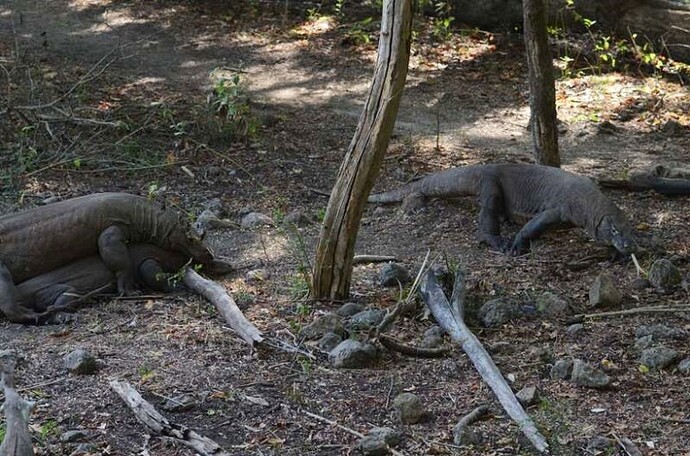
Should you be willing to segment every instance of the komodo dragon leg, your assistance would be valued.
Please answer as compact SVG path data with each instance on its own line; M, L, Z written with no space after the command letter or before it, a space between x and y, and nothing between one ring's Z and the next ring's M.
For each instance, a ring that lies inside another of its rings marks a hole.
M484 242L496 250L503 251L507 248L508 242L500 236L500 229L501 217L505 212L505 206L502 191L499 185L495 182L483 182L479 197L480 201L479 226L479 236L480 242Z
M166 272L160 263L156 260L152 258L149 258L140 263L137 270L139 278L148 289L161 292L167 292L178 291L182 288L180 284L177 284L168 280L170 274Z
M31 309L23 306L20 299L20 294L13 280L11 273L1 261L0 264L0 311L9 320L17 323L36 322L40 316Z
M540 213L523 226L521 230L517 234L509 251L510 255L516 255L521 253L526 250L531 240L539 237L547 231L564 223L559 209L549 209Z
M102 260L109 269L115 273L117 281L118 292L122 294L129 294L136 289L134 276L134 272L132 267L126 242L127 237L123 231L119 226L110 226L103 231L99 236L98 242L99 246L99 253Z

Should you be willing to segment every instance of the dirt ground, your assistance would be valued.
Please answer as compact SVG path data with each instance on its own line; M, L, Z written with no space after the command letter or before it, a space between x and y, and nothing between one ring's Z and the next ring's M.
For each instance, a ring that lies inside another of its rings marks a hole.
M319 191L329 191L355 128L375 63L377 23L359 23L371 10L356 8L341 19L328 15L331 5L307 17L305 2L190 2L9 0L0 5L0 98L11 109L0 114L0 206L5 213L45 202L100 191L124 191L151 196L197 215L212 198L220 199L232 221L251 210L274 218L275 226L211 231L208 241L216 253L246 267L221 280L247 316L272 340L300 346L299 329L340 304L306 302L306 282L301 270L308 269L327 200ZM331 367L325 353L303 346L310 356L269 347L254 353L227 327L210 304L188 293L140 298L101 298L79 312L76 320L64 325L24 326L0 321L0 347L18 349L25 359L17 373L21 393L38 403L31 422L38 455L193 455L189 449L150 435L107 385L110 380L127 379L159 410L167 398L189 393L196 401L193 409L165 415L218 442L232 455L355 455L357 438L343 428L365 433L374 426L390 426L402 432L401 454L516 455L531 452L459 347L444 359L419 360L384 351L375 368L345 371ZM690 377L675 370L645 371L633 349L636 327L658 323L690 331L689 314L659 313L587 320L583 334L566 335L566 318L520 318L493 330L472 326L514 388L537 386L543 399L527 410L550 441L554 455L595 454L584 449L593 435L631 439L645 455L690 455ZM420 20L399 118L376 189L388 189L426 172L474 163L531 161L524 51L519 34L464 31L442 41L432 39L428 22ZM393 255L415 272L429 249L468 271L468 297L473 305L501 295L527 302L547 290L567 299L573 315L586 310L589 286L601 271L611 272L624 296L620 309L690 302L683 288L664 295L631 286L637 273L633 263L592 260L577 272L567 265L605 252L580 229L550 233L522 257L506 257L476 243L476 204L470 199L434 202L417 214L403 215L395 208L367 208L358 237L357 253ZM690 165L690 96L679 79L632 68L628 71L586 74L557 81L563 168L594 177L617 177L657 163ZM688 198L606 191L640 230L652 236L666 252L640 258L645 271L659 257L673 258L687 278L690 258L690 217ZM221 130L207 103L213 75L240 74L260 125L248 139L236 140ZM552 362L565 357L578 357L600 367L614 378L611 388L595 391L548 377ZM373 307L389 308L400 292L378 286L379 264L355 267L351 300ZM451 431L458 419L483 402L494 412L476 425L484 440L474 447L454 447ZM391 400L402 391L418 394L430 414L421 424L401 425L392 415ZM96 376L70 376L63 367L63 356L79 346L93 353L103 364ZM409 316L397 322L392 334L408 343L418 343L431 321ZM75 429L89 429L88 445L60 442L61 433ZM301 209L312 221L293 230L280 222L288 213ZM674 344L683 358L690 356L687 338ZM261 281L247 277L251 268L264 271ZM320 421L309 411L343 427Z

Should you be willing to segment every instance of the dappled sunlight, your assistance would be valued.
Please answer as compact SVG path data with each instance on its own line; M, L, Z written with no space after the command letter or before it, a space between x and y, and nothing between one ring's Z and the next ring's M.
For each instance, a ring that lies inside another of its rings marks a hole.
M310 36L319 35L328 32L334 29L336 25L336 19L332 16L323 15L325 16L319 16L313 19L307 21L293 28L291 31L294 35L299 36L312 37Z

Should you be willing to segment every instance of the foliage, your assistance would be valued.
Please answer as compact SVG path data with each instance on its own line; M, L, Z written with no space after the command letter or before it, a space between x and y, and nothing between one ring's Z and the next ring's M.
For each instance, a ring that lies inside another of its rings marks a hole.
M227 77L223 76L217 77L221 70L217 69L211 73L211 78L215 80L213 86L212 91L208 101L221 124L221 129L236 138L243 138L256 136L259 126L258 119L252 114L245 82L239 74L235 73L231 73Z

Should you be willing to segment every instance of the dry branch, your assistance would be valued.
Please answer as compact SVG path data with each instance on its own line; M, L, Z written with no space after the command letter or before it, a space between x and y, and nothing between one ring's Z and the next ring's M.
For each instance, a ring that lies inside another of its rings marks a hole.
M355 255L353 258L353 264L373 263L390 262L396 262L398 261L397 257L393 256L385 255L369 255L364 254L360 255Z
M112 381L109 386L115 391L131 410L139 421L143 424L152 432L156 435L172 439L177 442L189 447L202 456L229 456L229 453L224 450L214 441L198 434L194 431L182 425L171 423L162 415L133 388L129 383L125 382Z
M246 318L223 286L196 273L193 269L188 267L185 271L183 281L185 285L214 304L227 323L239 334L242 339L252 346L262 342L263 338L261 332Z
M12 354L4 351L0 353L0 360L2 371L2 385L5 397L5 401L2 407L4 411L6 420L5 438L0 446L0 456L34 456L32 441L29 431L29 419L35 403L24 399L17 392L15 388L14 377L14 369L16 362L16 357Z
M521 430L539 452L548 452L548 444L520 404L499 370L496 366L488 353L464 322L464 296L465 290L464 277L461 272L456 273L453 293L450 304L435 276L434 272L429 270L421 287L421 292L424 300L438 323L451 337L454 341L460 344L485 382L489 385L503 407L509 415L519 426Z
M401 342L390 336L382 334L378 338L382 345L389 350L397 352L407 356L422 358L440 358L449 354L450 350L446 348L424 348L408 345Z

